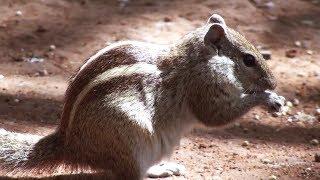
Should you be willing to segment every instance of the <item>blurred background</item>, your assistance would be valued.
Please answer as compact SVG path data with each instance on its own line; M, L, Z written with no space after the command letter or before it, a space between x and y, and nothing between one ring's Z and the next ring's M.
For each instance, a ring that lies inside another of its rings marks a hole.
M120 40L137 40L165 44L173 42L185 34L204 24L211 13L219 13L225 18L227 25L239 31L255 44L263 53L278 80L277 91L287 98L286 111L281 114L271 114L259 108L250 111L241 121L223 129L196 130L182 140L180 147L171 158L187 166L188 172L184 177L176 177L172 179L320 179L320 106L320 0L290 0L286 1L264 0L121 0L0 0L0 127L15 131L43 135L52 132L59 122L63 99L69 78L82 64L88 57L107 45Z

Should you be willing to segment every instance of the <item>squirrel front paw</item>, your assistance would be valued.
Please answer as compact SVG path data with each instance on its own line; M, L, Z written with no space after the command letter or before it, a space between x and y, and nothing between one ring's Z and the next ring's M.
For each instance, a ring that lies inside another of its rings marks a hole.
M270 91L265 91L265 92L267 95L267 102L266 102L268 107L269 107L276 111L281 111L282 108L285 104L285 98L282 96L280 96L274 92Z

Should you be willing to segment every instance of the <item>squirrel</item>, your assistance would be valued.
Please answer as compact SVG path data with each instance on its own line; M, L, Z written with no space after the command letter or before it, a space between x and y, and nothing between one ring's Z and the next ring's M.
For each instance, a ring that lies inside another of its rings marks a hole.
M77 178L116 179L127 179L138 180L143 179L146 175L150 177L163 177L184 172L184 166L173 163L161 163L162 158L170 157L174 147L178 146L181 137L199 124L208 127L217 127L230 124L256 106L272 107L279 111L284 104L285 99L272 91L276 86L276 80L259 51L242 35L226 25L225 21L219 14L213 14L204 25L189 33L176 42L168 45L160 45L143 42L127 41L116 43L106 47L88 59L72 79L66 91L64 105L60 124L54 133L42 138L37 142L28 138L19 138L11 132L1 129L0 134L1 145L0 156L1 168L9 172L19 171L24 172L42 172L53 173L59 166L68 167L74 170L85 168L91 168L96 172L89 175L77 176Z

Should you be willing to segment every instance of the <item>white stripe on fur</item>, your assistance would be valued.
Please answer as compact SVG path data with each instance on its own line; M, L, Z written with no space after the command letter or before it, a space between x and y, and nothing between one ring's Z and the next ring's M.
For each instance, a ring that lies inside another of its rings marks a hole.
M108 81L114 78L122 76L130 76L136 74L152 74L156 75L156 76L160 74L160 70L158 69L156 65L155 65L142 62L141 63L137 63L130 65L124 65L120 66L110 69L95 77L92 81L88 83L78 95L75 102L74 103L72 109L70 113L69 123L69 127L71 127L72 122L74 118L76 110L78 106L87 93L94 87L100 84Z

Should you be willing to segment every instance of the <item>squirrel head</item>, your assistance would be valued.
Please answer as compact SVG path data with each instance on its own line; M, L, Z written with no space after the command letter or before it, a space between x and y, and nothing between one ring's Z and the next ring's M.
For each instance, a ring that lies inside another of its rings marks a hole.
M241 83L243 89L248 92L252 92L263 91L267 89L273 90L276 86L276 81L274 77L268 67L265 60L261 54L246 38L236 31L231 28L227 26L224 20L221 16L217 14L213 14L208 20L205 26L204 43L207 47L215 52L219 56L223 56L232 61L234 65L233 71L235 75L237 80Z

